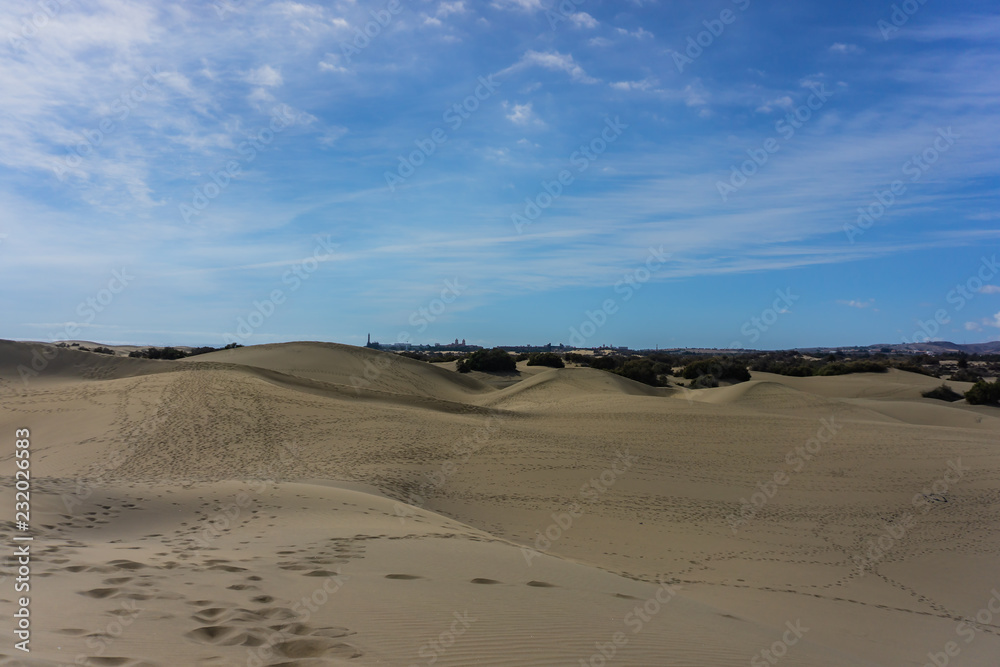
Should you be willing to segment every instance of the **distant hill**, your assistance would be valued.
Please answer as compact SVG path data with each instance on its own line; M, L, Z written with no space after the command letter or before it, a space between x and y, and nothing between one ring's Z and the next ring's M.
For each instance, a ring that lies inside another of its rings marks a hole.
M971 354L995 354L1000 353L1000 341L970 344L959 344L947 341L932 341L924 343L892 344L871 345L869 349L878 350L882 348L890 348L894 351L910 351L925 352L933 354L938 354L952 352L965 352Z

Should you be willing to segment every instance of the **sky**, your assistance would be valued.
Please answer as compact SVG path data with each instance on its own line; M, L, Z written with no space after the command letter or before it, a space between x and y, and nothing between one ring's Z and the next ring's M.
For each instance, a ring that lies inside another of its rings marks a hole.
M363 345L365 340L525 345L789 348L945 340L980 343L1000 336L1000 13L992 1L820 2L601 0L338 0L320 3L233 0L139 3L114 0L7 0L0 28L0 337L44 341L85 339L112 344L201 345L317 340Z

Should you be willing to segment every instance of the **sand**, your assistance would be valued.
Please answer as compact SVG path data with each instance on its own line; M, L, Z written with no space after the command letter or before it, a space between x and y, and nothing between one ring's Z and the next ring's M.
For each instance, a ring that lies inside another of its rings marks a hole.
M446 364L432 365L373 350L323 343L252 346L170 362L108 356L0 340L0 430L4 543L14 553L14 429L31 428L31 654L13 648L14 562L4 560L0 602L8 627L0 653L2 665L602 665L995 665L1000 649L1000 409L927 400L919 395L941 380L900 372L796 379L754 372L751 382L709 390L655 389L593 369L520 367L517 376L460 375Z

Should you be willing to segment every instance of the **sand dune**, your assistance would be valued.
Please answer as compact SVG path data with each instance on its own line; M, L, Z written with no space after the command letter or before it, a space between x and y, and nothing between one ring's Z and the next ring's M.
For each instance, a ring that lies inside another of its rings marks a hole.
M312 343L264 345L219 351L186 359L186 363L222 362L278 371L282 373L337 384L397 394L429 397L453 401L468 401L468 395L488 391L487 387L468 376L447 371L436 365L420 362L388 352L331 343Z
M5 644L0 664L72 664L78 655L96 665L601 665L768 665L767 654L789 665L923 665L955 640L959 665L993 665L1000 652L1000 612L961 627L991 603L1000 553L998 420L989 409L919 398L919 391L941 382L908 373L793 379L760 373L743 385L698 391L657 390L593 369L530 369L502 389L438 366L345 346L309 343L243 348L172 362L125 359L64 349L25 384L17 370L38 346L0 341L0 433L32 429L33 623L31 662ZM4 504L13 507L13 452L2 453ZM6 587L0 603L12 609L14 592ZM0 526L8 542L14 527L7 519Z
M670 392L642 384L620 376L589 368L545 369L544 370L486 397L485 404L495 406L546 406L553 403L570 402L604 396L663 396Z

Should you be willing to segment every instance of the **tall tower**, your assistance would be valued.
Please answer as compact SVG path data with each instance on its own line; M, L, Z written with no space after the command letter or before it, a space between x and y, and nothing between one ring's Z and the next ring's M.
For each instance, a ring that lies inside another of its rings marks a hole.
M371 342L370 337L370 333L368 333L367 340L367 346L369 346L370 348Z

